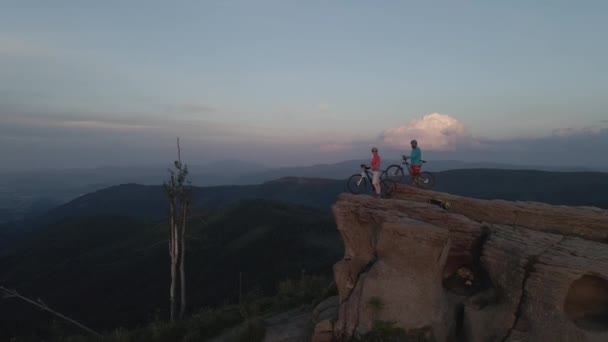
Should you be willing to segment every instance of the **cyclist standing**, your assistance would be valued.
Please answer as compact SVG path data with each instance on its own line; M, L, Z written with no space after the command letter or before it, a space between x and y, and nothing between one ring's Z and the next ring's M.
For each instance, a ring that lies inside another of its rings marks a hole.
M412 176L421 174L420 173L422 162L422 154L421 150L418 146L417 140L413 139L415 140L411 140L411 142L412 152L410 157L411 161L411 172Z
M373 147L372 150L373 157L371 163L366 166L370 167L372 170L372 183L374 187L376 193L376 197L379 198L381 197L380 173L380 169L381 159L378 153L378 149L375 147Z

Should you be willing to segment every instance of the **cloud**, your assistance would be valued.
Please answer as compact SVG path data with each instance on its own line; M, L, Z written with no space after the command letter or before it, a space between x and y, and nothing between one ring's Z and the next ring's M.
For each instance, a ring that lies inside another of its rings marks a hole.
M553 136L562 137L569 137L583 135L597 135L602 133L608 129L608 121L604 120L597 125L579 128L572 127L568 128L563 128L555 129L552 133Z
M310 140L304 141L299 141L297 136L259 124L235 122L228 122L220 119L194 118L183 115L128 113L108 113L91 111L71 112L39 113L17 108L12 108L0 105L0 139L27 139L31 141L70 141L83 140L105 144L115 142L117 138L129 140L138 145L145 144L167 138L180 137L201 143L208 142L232 144L253 143L266 143L285 144L310 143Z
M347 151L353 149L353 148L352 144L331 143L329 144L324 144L320 146L319 150L324 153L328 153L341 152Z
M434 113L410 121L403 126L388 128L380 134L364 136L341 136L307 132L294 123L289 124L290 130L222 118L204 118L178 113L169 115L160 108L154 113L105 113L100 111L58 112L39 113L0 103L0 154L8 156L5 162L26 167L79 165L124 164L143 162L156 162L173 157L174 138L181 137L193 157L208 160L231 158L263 158L265 163L285 165L305 165L317 162L330 162L367 157L371 146L378 146L384 158L391 159L408 149L411 138L419 139L426 160L441 160L482 161L524 165L588 167L598 169L608 168L605 152L608 147L608 123L595 122L589 127L559 129L538 137L516 138L497 140L471 135L464 124L452 116Z
M412 120L406 124L401 126L386 129L382 134L382 139L385 145L395 148L409 148L411 139L417 139L419 144L427 150L450 151L467 147L476 147L480 145L479 141L473 138L463 123L448 115L437 113L433 113Z
M183 104L176 106L167 106L165 112L176 113L209 113L219 111L215 108L207 105L197 104Z
M12 115L5 115L0 107L0 115L4 115L3 120L5 124L12 124L13 126L26 127L55 128L78 129L88 129L104 131L105 130L125 130L158 127L157 123L146 118L124 117L109 117L101 113L93 113L85 115L70 113L59 113L46 115L21 112L16 112Z
M113 122L109 121L87 120L69 120L61 123L62 126L68 128L96 130L128 131L136 129L149 128L150 126L146 125L142 125L131 123Z

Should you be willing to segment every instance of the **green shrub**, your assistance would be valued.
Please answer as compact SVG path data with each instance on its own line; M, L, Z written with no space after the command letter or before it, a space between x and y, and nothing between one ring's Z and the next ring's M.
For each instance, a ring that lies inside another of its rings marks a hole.
M384 303L382 301L379 297L371 297L368 302L368 307L374 311L377 312L381 311L384 307Z
M246 321L242 326L239 331L235 342L260 342L264 339L266 331L264 321L258 318L254 318Z
M328 291L328 287L329 281L327 277L313 276L307 275L303 275L299 280L288 279L279 283L277 296L275 297L278 305L277 309L282 310L293 308L303 304L307 304L312 305L323 300Z
M157 318L146 326L130 330L122 328L117 329L101 338L74 336L58 340L72 342L193 342L206 340L229 332L231 342L252 342L261 341L265 335L265 326L261 317L284 311L303 305L314 305L331 295L335 292L335 288L327 288L330 281L328 277L312 276L303 274L299 279L286 279L278 284L277 293L274 297L262 297L261 291L253 290L244 296L241 305L227 305L217 308L206 308L184 320L172 322L164 321Z

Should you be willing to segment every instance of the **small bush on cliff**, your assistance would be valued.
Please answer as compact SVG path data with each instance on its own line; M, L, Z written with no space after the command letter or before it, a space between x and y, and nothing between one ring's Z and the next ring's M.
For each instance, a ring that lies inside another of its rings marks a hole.
M312 305L323 300L331 291L327 286L330 282L327 277L318 276L302 275L302 277L298 280L287 279L279 284L276 299L277 309L287 309L306 304Z
M380 312L384 309L384 303L380 297L371 297L367 303L367 307L372 311L372 314L374 318L374 320L378 320L380 316Z
M377 297L373 297L369 299L368 303L368 307L377 313L378 313L384 308L384 304L381 299L382 298Z
M265 326L263 320L257 318L255 319L251 319L245 322L241 327L238 333L237 338L235 342L258 342L263 340L265 336L266 331Z

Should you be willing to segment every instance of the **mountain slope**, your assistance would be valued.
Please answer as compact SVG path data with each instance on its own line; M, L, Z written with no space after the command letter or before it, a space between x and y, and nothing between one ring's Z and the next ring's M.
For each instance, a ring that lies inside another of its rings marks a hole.
M124 184L103 189L81 196L42 215L19 223L19 227L33 228L44 225L66 218L81 218L98 215L122 215L136 218L155 219L162 219L168 216L167 201L164 186L151 186L135 184ZM345 190L345 182L319 179L286 178L257 185L237 186L193 187L193 208L217 208L230 206L247 199L264 199L296 204L327 210L340 192Z
M43 299L51 307L74 316L98 329L131 326L147 321L157 308L166 313L169 276L166 222L153 223L120 216L98 216L81 219L70 219L47 226L20 243L14 252L0 259L0 284L17 289L24 295ZM194 212L189 224L187 266L190 305L194 308L228 302L234 303L238 297L239 273L243 274L244 292L257 290L261 293L272 293L277 283L287 277L298 277L303 270L313 274L331 272L331 262L340 256L342 249L335 226L328 212L299 206L257 200L243 202L235 207ZM7 332L18 328L27 330L49 320L49 316L32 310L20 302L10 301L0 306L0 331Z
M465 169L436 172L436 190L477 198L536 201L557 204L608 208L608 198L603 194L608 193L608 173L590 172L557 172L522 170L482 169ZM346 191L344 180L319 179L296 177L285 177L258 185L205 187L195 188L193 202L195 207L208 208L226 207L245 199L265 199L308 206L328 211L339 193ZM48 221L64 217L84 216L95 214L114 214L158 219L166 216L166 199L162 186L144 186L133 184L127 184L104 189L94 193L88 194L53 210L43 217Z
M453 170L437 173L436 178L437 185L435 190L452 193L458 195L484 199L499 199L521 201L534 201L560 205L583 206L594 206L602 208L608 208L608 199L605 195L608 191L608 173L592 172L553 172L526 170L475 169L471 170Z
M42 213L59 204L65 203L82 195L118 184L135 183L149 185L161 184L167 177L166 165L150 165L148 166L114 167L103 167L88 169L69 169L61 170L47 169L16 171L0 170L0 223L19 220L32 215ZM262 183L285 176L336 179L345 179L349 175L358 171L358 165L370 161L366 158L319 165L278 168L270 168L254 163L235 160L227 160L208 163L190 165L190 180L199 186L213 186L231 184L245 185ZM480 163L449 160L431 160L426 166L428 170L435 172L457 169L466 169L487 168L511 170L518 169L554 171L584 171L584 168L553 167L514 165L494 163ZM383 163L386 167L399 161L385 158Z
M481 169L469 169L436 172L436 190L477 198L536 201L564 205L608 207L608 198L602 194L608 193L608 173L590 172L556 172L521 170ZM121 215L138 218L161 219L167 216L167 207L163 186L146 186L134 184L125 184L104 189L82 196L39 217L18 223L18 230L24 231L65 218L87 217L93 215ZM225 186L194 188L194 206L200 208L216 208L229 206L246 199L265 199L308 206L328 211L338 194L346 190L344 180L317 179L296 177L287 177L257 185Z

